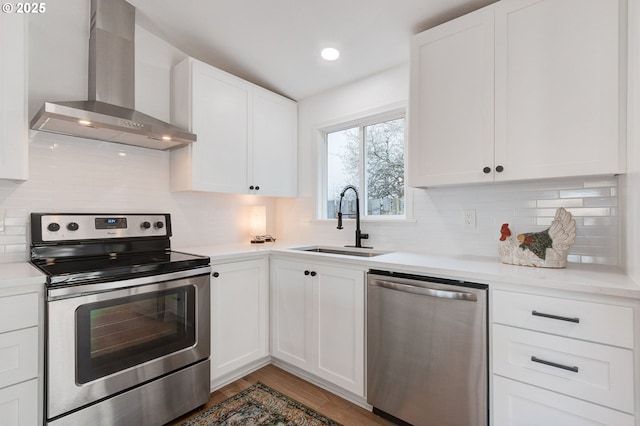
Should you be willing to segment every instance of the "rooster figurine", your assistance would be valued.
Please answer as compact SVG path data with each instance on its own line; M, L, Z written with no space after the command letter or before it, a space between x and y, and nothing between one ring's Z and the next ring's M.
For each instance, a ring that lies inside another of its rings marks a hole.
M501 235L498 248L502 263L517 265L552 268L566 268L568 248L575 242L576 232L576 226L571 214L563 208L559 208L556 212L554 219L548 229L540 232L519 234L514 238L507 223L501 226Z

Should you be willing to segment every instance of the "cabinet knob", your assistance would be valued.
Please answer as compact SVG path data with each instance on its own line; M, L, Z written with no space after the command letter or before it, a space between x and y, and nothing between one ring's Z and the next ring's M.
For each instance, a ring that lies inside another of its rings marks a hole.
M312 277L317 275L318 274L314 271L311 271L310 274Z
M483 170L484 173L487 174L491 172L491 168L489 167L484 167Z
M219 273L218 272L214 272L213 271L212 276L215 278L219 277Z
M504 170L503 166L499 165L496 168L496 172L500 172L499 173L503 171Z
M252 184L249 188L250 190L254 190L254 186Z
M259 186L255 186L255 190L259 190L261 188Z
M310 275L310 271L306 270L304 272L305 277L306 276Z

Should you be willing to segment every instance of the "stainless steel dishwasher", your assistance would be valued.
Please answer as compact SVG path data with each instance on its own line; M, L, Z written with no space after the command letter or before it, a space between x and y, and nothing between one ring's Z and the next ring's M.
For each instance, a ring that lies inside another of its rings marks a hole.
M386 418L418 426L483 426L488 424L488 378L487 285L383 271L372 270L368 272L367 301L367 400L374 408L374 412Z

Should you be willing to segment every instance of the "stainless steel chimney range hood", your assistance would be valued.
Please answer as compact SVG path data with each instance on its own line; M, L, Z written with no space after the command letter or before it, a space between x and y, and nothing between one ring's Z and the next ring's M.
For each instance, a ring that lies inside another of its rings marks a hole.
M46 102L31 121L31 128L35 130L137 146L161 150L171 150L196 141L196 135L177 127L134 110L135 76L135 8L124 0L91 0L91 26L89 48L89 84L87 101Z

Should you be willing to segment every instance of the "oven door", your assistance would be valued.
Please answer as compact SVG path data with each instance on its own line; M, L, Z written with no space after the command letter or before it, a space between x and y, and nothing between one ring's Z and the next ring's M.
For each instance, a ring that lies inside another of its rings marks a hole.
M51 419L208 358L210 353L210 336L209 325L210 311L209 266L192 270L123 281L48 290L47 315L47 362L46 366L47 418Z

